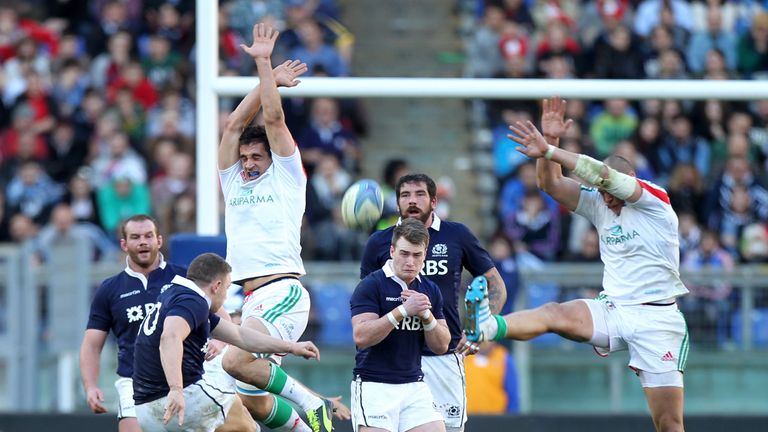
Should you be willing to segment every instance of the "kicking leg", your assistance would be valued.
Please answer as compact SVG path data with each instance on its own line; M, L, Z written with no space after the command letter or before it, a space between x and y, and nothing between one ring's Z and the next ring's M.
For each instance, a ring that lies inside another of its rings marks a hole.
M588 305L580 300L575 300L564 303L548 303L535 309L516 312L503 316L491 314L487 297L487 282L484 276L479 276L474 279L468 288L465 298L467 310L467 317L465 328L467 339L474 342L486 340L500 340L504 339L527 340L546 333L555 333L572 340L580 342L585 342L591 339L593 332L593 326L591 314Z

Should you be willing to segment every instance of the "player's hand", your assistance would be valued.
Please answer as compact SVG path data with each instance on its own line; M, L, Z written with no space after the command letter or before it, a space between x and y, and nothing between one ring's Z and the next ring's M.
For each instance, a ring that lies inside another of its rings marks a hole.
M296 79L300 76L307 72L308 68L307 64L302 62L299 60L287 60L273 69L273 76L278 87L296 87L301 81Z
M315 359L320 360L320 352L318 348L310 341L300 342L293 343L289 352L294 355L302 357L306 359Z
M327 399L333 403L333 416L341 420L351 420L351 414L350 410L342 401L342 396L332 397Z
M466 335L462 332L462 336L456 348L456 352L461 355L466 356L473 355L477 353L481 347L476 343L470 342L466 339Z
M178 425L182 427L184 416L185 404L183 392L183 389L179 388L175 388L170 390L167 396L167 400L163 420L166 426L174 416L178 415Z
M425 294L413 291L403 304L409 316L415 316L424 310L431 309L431 303L429 299Z
M86 390L87 402L90 408L93 412L97 414L106 413L107 409L103 406L104 396L102 391L97 387L92 387Z
M253 31L253 42L251 46L240 44L242 50L255 59L258 58L270 58L279 32L268 25L263 23L254 24Z
M210 339L208 342L207 349L205 357L205 360L208 361L212 360L222 353L226 347L227 343L214 339Z
M529 157L535 159L543 157L548 148L548 144L542 135L530 121L524 122L517 122L516 125L510 125L509 128L515 134L507 134L508 138L521 145L521 147L516 147L516 150Z
M542 135L546 137L555 140L559 139L570 127L573 123L572 119L564 120L566 105L566 101L557 96L555 96L550 99L544 99L542 105L542 114L541 121Z

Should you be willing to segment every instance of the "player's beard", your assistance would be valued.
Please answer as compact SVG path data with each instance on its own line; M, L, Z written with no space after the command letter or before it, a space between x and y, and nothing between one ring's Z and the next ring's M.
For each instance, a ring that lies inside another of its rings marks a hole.
M148 268L152 266L155 262L159 254L159 250L155 248L149 248L148 253L143 254L138 251L140 250L129 251L129 256L131 260L140 267L144 268ZM144 256L145 258L141 258Z
M434 209L430 205L425 212L420 208L416 206L412 206L407 208L406 208L404 212L401 212L401 219L411 218L415 218L419 220L425 224L431 215ZM415 213L416 210L419 213Z

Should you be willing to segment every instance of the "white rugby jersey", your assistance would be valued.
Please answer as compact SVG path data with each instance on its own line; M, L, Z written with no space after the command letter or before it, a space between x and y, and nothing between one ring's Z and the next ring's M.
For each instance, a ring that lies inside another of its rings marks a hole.
M245 183L241 161L224 170L218 170L225 201L225 231L227 239L227 262L233 267L232 280L236 281L280 273L295 273L302 275L306 273L301 258L300 233L302 220L305 209L307 180L298 148L291 156L281 157L273 153L271 166L256 179Z
M609 209L596 189L582 187L576 212L590 220L598 231L600 254L604 267L603 290L619 304L636 304L659 301L683 295L689 292L680 279L679 270L679 253L678 220L665 190L651 183L637 179L643 190L638 202L627 203L618 216Z

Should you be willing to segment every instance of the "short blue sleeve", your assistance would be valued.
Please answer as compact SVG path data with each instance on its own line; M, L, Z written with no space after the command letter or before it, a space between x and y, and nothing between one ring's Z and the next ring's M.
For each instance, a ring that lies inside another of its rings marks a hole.
M462 265L474 276L482 275L494 267L494 263L488 252L483 248L475 235L465 226L461 225L462 229L461 231L462 246L464 251Z
M210 327L210 331L213 331L219 323L221 319L221 317L216 314L210 311L209 315Z
M107 287L103 283L97 291L91 304L89 319L87 325L87 329L95 329L109 332L112 325L112 314L109 306L108 291Z
M380 316L382 315L378 297L379 288L376 279L373 275L369 275L358 284L350 299L351 317L364 313L374 313Z
M210 311L206 301L200 297L196 298L189 296L179 296L177 300L170 304L166 313L166 317L173 316L178 316L184 319L189 325L191 329L196 329L204 322L208 320L210 313Z

